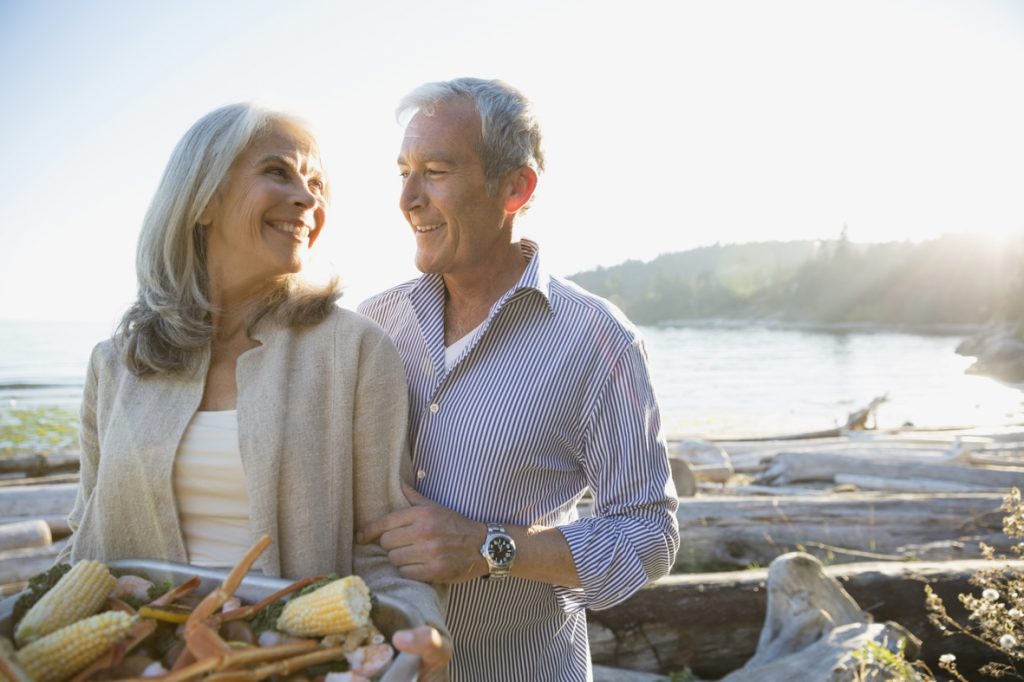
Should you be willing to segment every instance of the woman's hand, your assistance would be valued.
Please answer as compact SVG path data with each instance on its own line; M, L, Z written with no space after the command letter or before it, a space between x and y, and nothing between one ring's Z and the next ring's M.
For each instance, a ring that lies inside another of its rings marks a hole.
M426 625L412 629L395 631L391 641L397 650L417 656L421 659L419 678L420 682L445 682L447 678L446 669L452 653L450 640L433 627Z

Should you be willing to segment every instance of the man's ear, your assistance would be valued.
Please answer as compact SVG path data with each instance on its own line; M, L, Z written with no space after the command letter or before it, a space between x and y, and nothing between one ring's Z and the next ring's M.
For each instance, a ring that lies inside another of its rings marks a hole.
M508 181L505 208L506 213L514 214L527 204L535 189L538 181L537 173L530 166L523 166L511 172Z

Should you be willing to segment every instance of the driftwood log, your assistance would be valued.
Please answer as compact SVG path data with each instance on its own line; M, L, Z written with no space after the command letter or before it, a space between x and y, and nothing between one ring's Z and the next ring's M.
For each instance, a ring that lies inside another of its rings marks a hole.
M0 552L19 549L45 546L52 543L52 534L49 526L44 520L31 520L8 524L0 524Z
M22 474L29 477L42 476L53 473L64 473L78 471L80 463L80 454L74 450L50 453L22 453L0 458L0 474Z
M37 574L47 570L53 565L57 557L67 541L63 540L53 544L37 547L0 552L0 584L5 584L25 581Z
M1012 487L1024 487L1024 467L1004 466L966 466L953 463L912 461L908 458L890 458L886 461L875 455L868 457L864 455L803 452L784 452L775 456L754 482L763 485L787 485L803 482L839 482L836 476L868 476L911 483L918 481L942 481L952 484L1000 490L1007 490Z
M66 518L73 506L78 487L76 483L65 483L10 487L0 487L0 525L35 520L44 520L50 527L51 534L55 537L64 537L70 533Z
M863 611L835 578L826 575L823 566L816 558L804 553L791 553L778 557L769 567L767 579L767 611L754 656L740 669L723 678L723 682L761 682L765 680L786 680L790 682L856 682L884 672L873 660L864 656L869 641L896 653L902 640L908 657L915 659L920 649L920 640L896 623L874 623L871 615Z
M915 548L942 542L970 542L972 537L997 535L1002 529L1002 495L994 493L932 494L856 494L776 498L752 497L701 497L681 499L677 513L681 538L675 571L695 571L726 567L741 568L759 564L766 566L776 557L789 551L804 550L833 562L878 558L907 559L916 557Z
M690 667L698 677L715 680L743 666L755 653L767 610L767 569L669 576L635 594L631 599L613 608L588 613L592 658L595 663L634 670L667 673ZM922 641L921 658L937 671L936 660L940 654L953 651L965 666L986 661L985 654L962 637L943 638L927 620L923 586L929 584L944 601L951 614L962 622L966 619L956 595L974 590L967 579L980 568L993 566L986 560L957 562L875 562L825 567L825 574L835 578L858 604L878 622L897 622ZM1024 571L1024 561L1005 562L1016 571Z

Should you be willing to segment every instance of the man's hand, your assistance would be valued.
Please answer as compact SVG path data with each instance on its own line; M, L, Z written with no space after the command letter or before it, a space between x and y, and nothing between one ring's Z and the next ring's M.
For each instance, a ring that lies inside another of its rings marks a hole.
M463 582L487 574L487 565L479 551L486 537L486 525L473 521L422 496L411 487L403 483L403 490L412 507L387 514L363 526L357 533L356 540L361 544L377 542L386 550L390 561L404 577L431 583L454 583Z
M421 665L418 679L422 682L443 682L446 678L445 672L452 653L450 641L435 628L428 626L423 626L413 629L396 631L392 638L392 643L397 650L420 657Z

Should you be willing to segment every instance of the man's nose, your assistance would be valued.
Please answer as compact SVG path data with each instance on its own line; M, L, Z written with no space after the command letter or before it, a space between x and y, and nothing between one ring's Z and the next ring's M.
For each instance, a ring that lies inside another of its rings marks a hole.
M409 212L415 209L420 208L424 205L424 199L422 195L422 186L418 178L415 174L410 174L404 180L400 197L400 209L404 212Z

